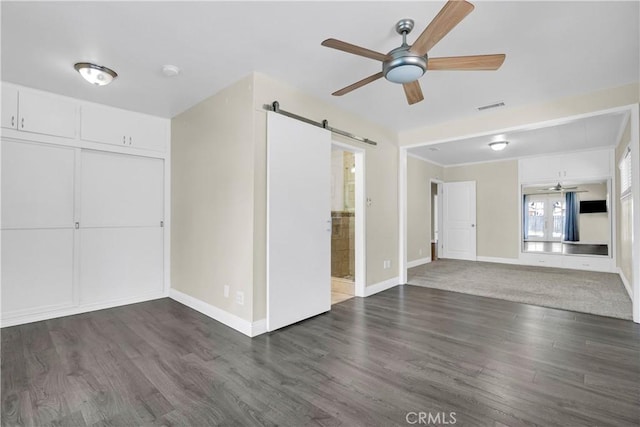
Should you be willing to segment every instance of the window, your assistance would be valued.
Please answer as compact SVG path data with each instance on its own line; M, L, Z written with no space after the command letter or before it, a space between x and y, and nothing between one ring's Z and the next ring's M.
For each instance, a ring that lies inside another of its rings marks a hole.
M628 146L624 155L619 164L620 174L620 197L622 198L626 197L631 194L632 173L631 156L631 150Z

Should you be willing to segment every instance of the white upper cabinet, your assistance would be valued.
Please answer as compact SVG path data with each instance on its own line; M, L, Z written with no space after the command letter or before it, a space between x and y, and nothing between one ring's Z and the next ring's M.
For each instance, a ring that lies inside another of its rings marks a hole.
M74 138L76 133L77 104L67 99L59 96L15 87L11 85L2 84L2 127L26 132L70 138Z
M166 147L167 131L166 120L148 115L97 105L83 105L81 111L81 125L80 136L83 140L135 148L159 151L165 151Z
M519 162L519 174L521 183L553 182L580 179L606 178L611 176L611 161L612 151L608 149L606 150L599 150L532 158L522 159Z
M15 87L7 85L3 83L1 88L2 92L1 96L2 100L1 107L1 127L6 128L17 129L18 117L18 91Z

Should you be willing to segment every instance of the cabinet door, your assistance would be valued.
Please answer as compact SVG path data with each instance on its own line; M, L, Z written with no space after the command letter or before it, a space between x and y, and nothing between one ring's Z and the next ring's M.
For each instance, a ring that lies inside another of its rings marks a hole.
M18 129L22 131L71 138L75 138L76 122L76 104L65 99L52 95L38 93L27 90L19 90L19 114Z
M126 130L128 117L124 111L108 107L93 105L83 105L81 109L81 122L80 135L81 139L88 141L118 145L129 145L129 141L126 134Z
M1 107L1 126L4 128L9 128L16 129L18 121L18 91L15 87L7 85L3 83L1 87L2 92L1 96L2 100Z
M2 228L37 228L72 227L74 218L74 149L42 144L9 141L3 140L1 144L1 154Z
M123 228L100 228L80 229L80 259L79 263L80 303L87 304L119 300L160 293L163 288L163 229L159 227L127 227Z
M167 120L151 116L143 115L141 114L136 117L135 125L131 127L132 147L137 148L159 151L164 152L166 148L167 132Z
M164 193L164 160L129 155L83 150L81 157L81 166L80 197L81 203L80 220L82 228L91 227L148 226L159 227L163 217Z
M60 229L1 230L2 260L2 308L3 318L15 315L51 310L73 305L73 228Z

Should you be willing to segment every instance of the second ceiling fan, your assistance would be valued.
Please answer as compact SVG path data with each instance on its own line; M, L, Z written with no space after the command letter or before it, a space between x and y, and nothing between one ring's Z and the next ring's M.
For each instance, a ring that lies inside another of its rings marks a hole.
M449 0L437 15L420 35L412 45L407 44L406 37L414 27L414 21L410 19L403 19L396 24L396 31L404 38L401 46L392 50L386 54L381 53L331 38L322 42L323 46L329 47L382 62L382 71L354 83L333 93L334 96L341 96L383 77L389 81L402 84L409 104L414 104L424 99L421 87L418 80L428 70L497 70L505 60L506 54L479 55L450 57L429 58L427 54L430 50L474 9L473 5L463 0Z

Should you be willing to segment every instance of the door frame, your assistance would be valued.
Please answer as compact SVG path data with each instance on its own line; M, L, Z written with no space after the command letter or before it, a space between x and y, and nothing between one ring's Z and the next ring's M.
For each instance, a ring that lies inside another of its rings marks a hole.
M442 237L443 225L443 214L442 209L443 205L442 201L443 187L444 181L436 178L431 178L429 181L430 197L430 201L434 200L433 199L433 195L431 191L431 184L437 184L437 190L438 202L436 208L431 210L436 213L437 224L437 228L439 231L437 242L437 246L436 251L437 254L442 254L442 245L443 241ZM431 226L436 225L432 217L431 219ZM435 230L432 230L432 232L435 237ZM431 252L431 258L434 256Z
M354 295L360 297L365 297L366 279L366 220L365 216L366 212L365 205L366 201L365 194L365 157L366 153L365 149L353 146L349 144L332 139L332 146L354 154L355 162L355 251L354 255L355 261L355 275L354 280L355 290Z

